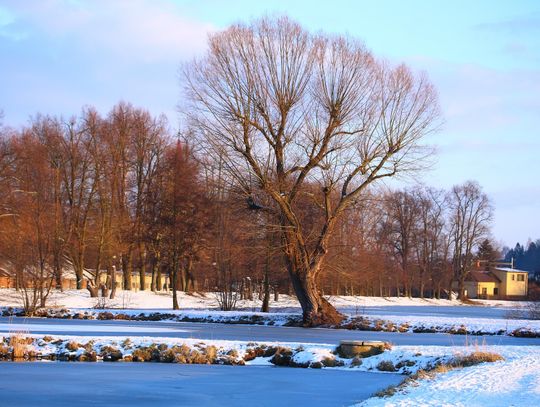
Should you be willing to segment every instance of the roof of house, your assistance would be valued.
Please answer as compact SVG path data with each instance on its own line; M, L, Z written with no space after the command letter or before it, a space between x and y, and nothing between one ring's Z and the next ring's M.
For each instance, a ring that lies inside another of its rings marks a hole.
M495 270L506 272L517 273L528 273L527 271L516 269L505 267L496 267Z
M498 283L502 281L494 275L490 272L475 271L471 271L467 277L465 281L483 282L489 282Z

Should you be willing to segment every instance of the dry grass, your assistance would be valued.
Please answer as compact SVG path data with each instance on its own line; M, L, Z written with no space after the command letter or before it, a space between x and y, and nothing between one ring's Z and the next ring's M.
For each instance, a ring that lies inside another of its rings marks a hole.
M462 367L467 367L476 365L481 363L490 362L494 362L504 360L502 356L497 353L477 350L477 351L471 353L466 355L460 355L455 358L450 362L451 366L455 368Z
M13 360L21 360L29 357L29 345L33 343L33 338L27 337L25 332L14 332L10 334L9 341L9 346L11 350L11 355Z

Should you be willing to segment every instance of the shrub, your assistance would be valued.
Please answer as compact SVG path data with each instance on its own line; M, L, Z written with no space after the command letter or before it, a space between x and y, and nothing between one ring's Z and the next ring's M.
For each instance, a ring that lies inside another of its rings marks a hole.
M204 351L209 363L214 363L217 357L217 349L215 346L211 345L209 346L207 346Z
M382 361L375 367L379 370L382 371L391 372L395 372L396 370L395 366L394 366L393 362L389 361Z
M335 367L342 366L345 364L340 360L335 359L337 358L331 357L326 357L321 360L322 364L326 367Z
M70 351L77 351L80 347L81 349L82 345L74 341L70 341L66 344L65 348Z
M114 347L106 345L101 348L100 355L102 357L104 361L116 361L122 359L123 356L121 351L118 349Z
M96 352L93 351L89 352L87 351L85 352L79 356L77 360L83 362L87 361L89 362L93 362L97 361L97 356Z
M8 346L7 346L2 343L0 343L0 360L8 359L11 357L11 353Z
M453 359L449 364L453 367L467 367L487 362L494 362L504 360L502 356L496 353L484 351L477 351L463 356L459 356Z
M128 349L132 348L133 345L131 340L130 338L126 338L125 340L121 342L122 347L126 349Z
M279 366L289 366L290 362L292 358L292 350L289 348L277 347L276 351L270 361L273 364Z
M14 333L16 334L12 334L9 340L9 346L11 347L12 357L15 360L22 359L29 356L28 351L28 345L33 343L33 339L26 337L19 333Z
M245 361L249 361L254 359L258 357L264 356L266 350L259 347L255 347L257 348L248 348L246 351L244 358Z
M157 348L147 347L136 348L132 353L133 361L138 362L142 362L154 360L159 360L159 351L157 351Z
M362 358L358 357L354 357L356 358L353 358L351 362L351 366L359 366L363 363Z

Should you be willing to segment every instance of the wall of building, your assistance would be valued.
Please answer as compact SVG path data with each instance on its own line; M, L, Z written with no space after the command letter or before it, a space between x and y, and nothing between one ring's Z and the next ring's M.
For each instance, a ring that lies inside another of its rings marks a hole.
M528 273L524 272L519 272L503 271L494 269L493 272L501 281L500 285L501 289L501 297L523 297L527 296L528 292ZM518 280L519 276L523 276L521 281Z

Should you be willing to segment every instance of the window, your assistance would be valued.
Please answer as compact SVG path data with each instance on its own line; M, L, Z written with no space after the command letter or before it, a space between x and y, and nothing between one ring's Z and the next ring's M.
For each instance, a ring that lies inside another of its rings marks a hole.
M524 274L518 274L517 277L517 281L525 281L524 276L525 278Z
M482 295L487 295L487 288L483 287L485 288L482 288Z
M511 280L514 281L515 279L515 275L513 274L511 274Z
M495 287L493 290L493 294L496 295L498 295L498 290L499 292L498 287Z

